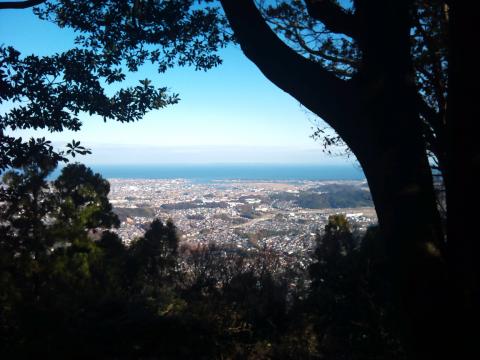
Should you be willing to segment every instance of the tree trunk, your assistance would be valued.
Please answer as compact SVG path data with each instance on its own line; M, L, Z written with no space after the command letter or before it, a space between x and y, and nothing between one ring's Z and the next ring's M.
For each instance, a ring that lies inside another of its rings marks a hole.
M478 68L478 57L474 52L475 44L478 40L475 31L477 18L469 3L464 1L450 1L449 22L449 85L447 119L447 169L446 174L448 254L448 262L450 274L451 306L455 313L451 326L455 328L457 347L480 357L475 331L471 331L480 319L479 309L480 299L480 264L477 257L480 252L479 234L475 227L478 214L467 205L477 206L480 202L480 192L477 182L480 175L480 149L478 145L478 137L480 133L480 109L478 105L478 89L480 78Z
M433 192L427 160L402 152L397 154L391 149L397 146L392 144L389 155L381 156L376 159L371 158L365 162L364 170L367 177L377 213L381 230L386 240L391 276L394 286L394 291L399 307L399 322L402 326L401 330L405 336L407 351L412 358L421 359L434 359L445 353L446 337L443 315L447 309L444 266L440 250L437 243L441 237ZM413 145L412 139L404 139Z
M408 103L411 87L404 77L398 76L398 67L392 66L391 74L383 73L387 85L379 87L375 93L370 90L373 85L369 80L359 84L368 95L368 99L360 99L358 116L365 116L373 124L366 130L359 130L357 137L350 139L349 144L361 164L367 178L378 216L379 224L387 244L392 279L400 311L399 316L406 339L407 349L412 358L425 359L433 359L445 353L448 342L444 341L447 333L444 324L444 314L447 309L445 268L442 256L443 238L439 214L437 209L431 171L428 161L420 126L414 106ZM371 78L373 82L380 74L376 74Z
M357 79L359 90L358 115L369 119L368 131L364 138L353 139L355 152L365 172L377 212L381 230L386 240L394 289L398 303L409 356L417 359L435 359L445 354L447 332L441 315L447 310L445 268L442 256L443 235L435 196L431 171L428 161L417 104L415 100L416 92L410 45L410 1L369 0L357 2L357 11L361 19L362 29L359 39L359 45L363 54L363 63Z
M260 15L251 0L221 0L222 4L242 50L274 84L290 94L332 126L352 150L365 171L377 212L381 229L388 244L392 272L405 330L412 358L433 359L445 354L446 334L441 315L445 309L445 277L440 248L443 240L432 180L418 113L409 38L411 1L382 0L356 1L357 19L355 34L362 52L362 66L357 76L347 83L336 79L317 64L311 62L295 53L276 37Z

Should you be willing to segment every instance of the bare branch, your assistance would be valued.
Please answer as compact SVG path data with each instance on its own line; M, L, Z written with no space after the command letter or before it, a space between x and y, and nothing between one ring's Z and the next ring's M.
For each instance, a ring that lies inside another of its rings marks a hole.
M3 9L24 9L39 5L40 4L46 1L47 0L28 0L24 1L14 1L0 2L0 10Z

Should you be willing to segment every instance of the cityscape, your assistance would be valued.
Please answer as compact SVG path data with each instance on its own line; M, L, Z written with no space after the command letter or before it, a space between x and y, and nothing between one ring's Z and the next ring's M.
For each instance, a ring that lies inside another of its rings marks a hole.
M289 255L302 256L311 251L315 243L315 235L323 229L330 215L341 213L345 214L354 231L361 233L377 221L375 211L372 206L366 181L293 181L221 180L201 183L184 179L109 179L111 185L110 200L121 221L121 226L116 231L126 244L143 235L152 220L158 218L163 221L172 220L179 231L181 246L186 247L197 247L213 244L226 248L233 248L246 251L267 248L280 255ZM348 198L347 207L339 207L339 200L345 193ZM361 201L353 201L360 196Z

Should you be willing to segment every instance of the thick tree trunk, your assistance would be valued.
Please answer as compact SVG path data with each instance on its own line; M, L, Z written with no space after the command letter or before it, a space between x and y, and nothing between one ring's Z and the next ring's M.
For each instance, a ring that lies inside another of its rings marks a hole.
M442 315L447 310L445 265L442 256L443 238L439 214L437 209L432 176L427 157L416 100L414 74L410 50L410 1L369 0L357 2L357 10L361 20L362 28L359 38L359 45L363 54L363 65L356 80L359 90L358 115L369 119L370 126L364 139L353 139L355 152L365 172L376 208L380 227L386 240L394 287L396 291L403 328L410 357L418 359L435 359L449 351L446 346L447 333Z
M411 88L408 82L394 74L385 74L388 86L380 86L377 92L368 91L373 85L368 80L359 84L368 95L368 99L360 100L359 109L361 115L367 117L373 123L368 131L359 131L357 138L351 139L349 144L356 155L363 168L368 181L378 216L380 228L386 240L392 278L400 311L399 316L407 342L408 351L412 358L423 359L434 359L448 351L447 332L442 314L447 310L446 283L445 267L442 255L443 238L439 214L437 210L431 171L429 166L420 126L414 106L409 106L408 101Z
M480 108L478 104L478 88L480 81L480 74L477 68L478 56L474 55L475 44L479 39L475 31L477 18L469 3L464 1L450 1L449 26L450 39L449 44L449 88L447 118L447 164L446 179L447 201L447 236L448 261L451 284L451 305L456 315L452 320L452 325L456 330L457 347L471 353L474 358L480 356L476 336L478 332L472 331L480 319L479 309L480 301L480 263L478 259L480 252L480 237L475 226L478 216L472 208L480 204L480 191L477 183L480 175L480 151L478 138L480 133Z
M441 237L435 205L435 201L428 164L426 160L401 152L396 154L393 148L397 147L393 143L388 155L368 159L364 168L378 215L380 227L386 241L394 289L400 310L398 314L406 340L407 350L412 358L421 359L434 359L446 352L446 332L443 315L447 309L444 264L437 243ZM408 143L415 147L413 139L407 138Z
M221 0L222 4L232 27L245 55L257 65L266 77L330 124L350 147L362 165L369 183L382 231L388 243L393 280L399 301L412 358L433 359L444 354L446 333L441 314L445 311L445 284L444 267L440 250L443 239L434 193L432 178L418 116L409 38L410 1L382 0L356 1L357 17L355 33L362 52L363 67L352 81L346 82L334 78L318 65L301 57L283 44L271 31L256 10L251 0Z
M380 227L387 247L393 284L399 307L399 318L410 356L417 359L433 359L452 351L449 347L448 336L449 331L445 316L448 311L446 267L443 256L444 240L440 218L436 203L433 181L419 122L413 107L408 106L409 85L397 82L397 86L391 88L383 87L377 94L371 94L371 102L361 105L361 112L369 117L373 124L368 133L359 132L359 137L349 143L362 166L369 184L377 213ZM396 83L392 79L386 83Z

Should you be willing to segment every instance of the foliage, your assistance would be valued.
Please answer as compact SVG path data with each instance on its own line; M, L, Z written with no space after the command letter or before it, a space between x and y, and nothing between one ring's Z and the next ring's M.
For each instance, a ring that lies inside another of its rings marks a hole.
M55 168L56 163L46 156L44 164L36 164L34 159L19 170L10 170L4 174L3 179L5 186L0 190L2 227L5 234L15 242L21 242L11 246L17 250L34 251L39 254L46 252L49 248L57 243L69 238L86 238L87 232L100 228L108 228L119 225L118 218L113 212L107 196L110 189L109 183L98 174L94 174L91 170L81 164L71 164L63 168L61 174L52 184L48 183L47 178ZM27 239L38 244L34 246L30 245L21 246Z
M48 183L47 178L59 163L71 156L87 154L91 152L74 139L65 150L57 151L46 138L24 140L15 134L18 129L42 129L55 132L80 130L82 114L123 122L140 120L146 112L179 102L178 95L169 93L165 87L157 88L146 78L133 87L119 88L128 71L133 72L147 62L155 63L161 73L174 65L191 66L198 70L206 70L221 63L216 51L231 39L223 30L224 21L217 10L206 5L196 6L193 1L134 1L79 2L63 1L46 3L35 10L39 17L73 29L77 32L76 47L64 52L47 56L22 56L13 46L0 47L0 101L7 106L0 116L0 171L6 171L1 191L0 248L1 270L0 318L1 348L3 356L28 357L35 356L81 358L93 354L99 357L141 357L152 353L160 357L192 357L193 348L196 356L202 357L202 349L212 345L205 325L188 316L178 319L174 316L184 305L172 289L176 259L176 236L173 224L155 222L147 233L127 250L115 234L104 230L119 224L107 198L109 183L80 164L68 165L54 183ZM176 340L184 336L186 347L182 352Z
M316 318L314 325L319 334L319 350L325 357L355 359L378 357L383 358L403 358L403 352L395 334L395 327L390 323L392 318L391 300L385 275L384 254L378 247L381 240L376 229L370 229L363 239L355 238L344 215L334 215L329 217L324 234L317 234L317 246L309 270L312 281L310 299ZM378 272L383 271L383 276Z
M370 291L365 266L372 263L370 248L367 262L360 255L360 245L350 232L348 224L343 216L331 217L323 235L318 237L318 245L310 271L312 286L308 286L308 274L293 261L287 266L280 261L279 254L266 248L249 253L213 245L202 247L180 247L178 233L173 223L154 220L144 235L126 247L115 233L103 230L119 224L107 199L109 184L82 164L70 164L55 181L48 183L46 177L52 169L31 166L21 171L11 171L6 174L2 218L0 256L1 260L0 283L1 287L0 348L4 356L29 357L37 355L53 358L83 358L93 353L102 358L306 358L313 358L332 353L338 358L362 358L388 352L390 358L399 358L390 349L398 345L393 337L372 338L376 333L370 322L359 325L350 320L366 321L362 316L366 312L384 327L383 309L374 308L363 299ZM325 333L336 340L327 342ZM23 231L33 226L37 227L35 231Z
M139 120L147 111L178 102L177 96L167 96L166 88L156 89L147 81L135 87L120 90L114 95L109 97L101 84L120 80L122 78L107 80L109 70L103 59L86 49L73 49L61 54L45 57L30 55L22 59L20 53L11 47L0 47L0 66L2 86L0 96L1 102L9 102L10 109L0 116L1 143L3 154L0 165L0 171L10 167L21 167L30 154L41 152L50 154L55 162L66 161L66 155L86 154L91 152L74 140L67 146L67 150L58 152L54 151L49 142L44 139L31 139L27 142L23 142L22 138L14 135L15 129L45 129L51 132L59 132L65 130L79 131L81 127L79 113L98 114L105 120L112 119L124 122Z
M94 232L105 235L105 229L118 225L118 220L112 212L107 197L110 186L105 180L81 164L72 164L65 167L56 182L50 183L46 180L55 167L55 162L47 155L42 163L38 163L33 159L19 170L11 170L3 175L4 184L1 189L0 234L0 252L2 260L2 295L0 300L2 309L1 331L8 341L1 345L20 345L24 340L23 336L34 336L46 320L53 325L56 319L62 322L79 315L70 312L70 307L87 300L92 294L87 291L98 291L99 282L109 273L100 271L102 250L91 241ZM93 284L90 280L93 276L96 280ZM53 335L59 329L51 329Z
M299 53L311 60L320 64L334 73L338 77L346 79L351 78L356 72L360 64L360 54L358 49L351 37L341 34L335 33L322 23L318 21L308 14L306 5L304 1L286 1L282 0L270 1L259 0L257 2L263 16L276 33L277 33L294 49Z
M80 115L97 115L105 121L110 120L128 122L140 120L148 111L161 108L179 102L178 94L170 94L166 87L157 88L147 79L140 81L138 85L119 89L115 91L126 77L126 71L134 72L147 62L157 64L159 72L163 72L174 66L192 66L199 70L207 70L221 63L216 51L230 42L230 37L223 29L225 23L215 7L206 6L195 6L193 1L182 0L170 1L109 1L99 2L66 0L46 3L35 9L36 14L42 19L54 22L61 27L69 27L77 32L76 47L66 51L48 56L29 55L22 57L19 51L10 46L0 46L0 102L7 104L5 112L0 115L0 171L12 167L21 167L29 154L41 152L48 153L55 162L67 161L67 155L86 154L91 152L74 139L63 151L54 151L49 142L44 139L32 139L25 141L14 133L18 129L43 129L53 132L68 130L78 131L81 127Z
M412 52L417 90L419 95L420 111L424 125L424 135L432 161L436 168L443 172L445 164L445 128L448 56L447 47L448 7L441 1L431 0L427 1L415 1L411 26ZM270 1L258 0L257 3L265 19L276 33L295 51L310 60L319 64L339 78L347 80L355 77L362 65L362 55L355 38L334 31L325 24L311 16L308 11L308 1L297 0L293 1L278 0ZM317 120L314 125L313 139L321 141L324 151L331 155L338 153L343 148L348 156L350 151L339 135L332 129L324 126ZM355 13L355 1L341 2L341 10L350 15Z
M153 221L143 237L137 240L130 246L130 250L133 255L129 265L131 269L136 275L141 286L147 285L153 288L163 286L162 282L171 281L177 267L177 261L178 239L177 232L173 222L169 221L164 225L159 219Z

